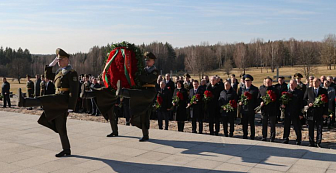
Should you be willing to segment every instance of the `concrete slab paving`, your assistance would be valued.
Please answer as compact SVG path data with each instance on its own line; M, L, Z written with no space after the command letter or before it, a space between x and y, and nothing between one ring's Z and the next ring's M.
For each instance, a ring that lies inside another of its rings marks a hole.
M150 141L141 143L137 141L141 136L141 130L135 127L119 125L119 136L114 138L105 137L112 131L108 123L103 123L68 119L68 134L72 148L72 156L63 158L53 157L58 152L62 150L58 134L40 125L36 122L40 116L0 111L0 172L34 172L38 173L51 172L70 173L81 172L101 173L110 172L142 172L146 173L157 172L253 172L336 172L336 150L266 142L233 138L169 131L154 129L150 130Z

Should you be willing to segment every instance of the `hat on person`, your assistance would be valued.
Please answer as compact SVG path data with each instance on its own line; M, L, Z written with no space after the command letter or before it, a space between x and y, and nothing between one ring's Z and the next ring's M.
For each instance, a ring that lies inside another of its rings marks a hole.
M303 75L299 73L295 73L294 76L294 78L303 78Z
M253 77L251 75L247 74L245 75L244 76L244 80L248 80L253 81Z
M56 51L57 59L59 60L64 58L68 58L71 56L65 52L65 51L60 48L57 48Z
M185 77L191 78L191 76L187 73L185 73L184 76Z
M145 60L153 59L154 61L156 59L155 55L151 52L145 52L144 54Z

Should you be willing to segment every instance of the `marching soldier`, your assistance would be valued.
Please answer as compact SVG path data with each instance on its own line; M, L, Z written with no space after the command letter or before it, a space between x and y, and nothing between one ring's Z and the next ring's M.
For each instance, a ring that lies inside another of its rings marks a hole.
M241 105L242 120L243 130L243 138L247 140L248 130L248 124L250 124L251 133L250 135L250 139L254 140L255 136L255 110L254 110L259 102L258 98L259 92L258 88L256 87L252 84L253 78L251 75L247 74L243 77L244 84L243 87L239 88L238 97L240 97L244 94L246 94L251 95L251 96L250 100L247 100L246 105L240 99L239 105Z
M140 82L143 84L141 89L121 89L120 82L119 80L118 85L118 89L116 95L123 97L130 98L130 105L132 116L131 120L131 124L136 126L142 129L143 137L139 141L141 142L149 140L149 134L148 130L150 126L150 117L153 101L157 93L155 88L155 84L158 77L158 71L154 65L156 57L153 53L149 52L145 52L144 56L146 63L146 67L140 71L141 74L139 78Z
M283 143L289 144L289 138L291 124L293 124L295 132L297 137L296 141L296 145L300 145L302 140L301 126L300 119L302 119L303 118L301 110L303 109L303 95L304 93L300 90L296 88L297 84L296 80L291 79L293 80L290 80L290 87L288 92L291 94L291 98L287 105L281 105L282 108L285 109L284 131L283 138L284 139Z
M69 140L67 135L66 124L68 114L75 109L78 95L78 77L77 73L69 64L69 59L70 55L63 50L59 48L55 51L57 56L53 62L46 67L46 78L54 79L56 88L56 94L51 95L47 95L35 98L22 98L21 88L19 88L19 95L18 106L22 107L43 106L44 111L38 121L38 123L51 129L58 133L60 137L63 149L60 153L56 154L56 157L61 157L71 155L70 145ZM52 68L57 62L60 68L55 72L57 73L52 73Z
M309 108L308 107L307 115L309 134L309 144L310 147L317 146L319 149L321 146L322 137L323 119L327 117L328 113L328 101L321 104L319 105L314 105L315 99L324 94L327 100L328 100L328 94L327 90L321 87L320 86L321 82L318 78L314 78L313 83L313 87L308 88L305 93L304 96L304 100ZM315 145L314 138L314 131L315 125L317 129L316 144L317 145ZM321 102L323 102L322 99Z

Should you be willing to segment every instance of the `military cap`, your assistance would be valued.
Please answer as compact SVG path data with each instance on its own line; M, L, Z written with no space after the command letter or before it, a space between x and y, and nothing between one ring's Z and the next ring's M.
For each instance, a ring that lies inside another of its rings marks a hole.
M191 78L191 76L187 73L185 73L184 76L185 77Z
M155 55L151 52L145 52L144 54L145 60L150 59L156 60L154 59L156 59Z
M284 79L284 76L280 76L277 78Z
M303 75L299 73L295 73L294 76L294 78L303 78Z
M244 80L249 80L253 81L253 77L251 75L247 74L245 75L244 76Z
M56 51L57 59L68 58L71 56L65 52L65 51L60 48L57 48Z

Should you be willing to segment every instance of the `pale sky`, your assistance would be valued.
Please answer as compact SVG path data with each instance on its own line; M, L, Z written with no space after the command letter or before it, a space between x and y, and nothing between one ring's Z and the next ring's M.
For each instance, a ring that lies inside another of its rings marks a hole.
M95 0L0 0L0 46L16 48L28 48L32 54L54 54L57 47L61 47L69 53L86 52L95 45L102 46L113 42L128 41L136 44L149 43L155 41L172 43L173 47L180 47L208 42L209 44L243 42L248 42L256 38L261 38L265 41L270 40L288 39L292 37L299 40L306 40L321 41L327 33L336 33L336 0L226 0Z

